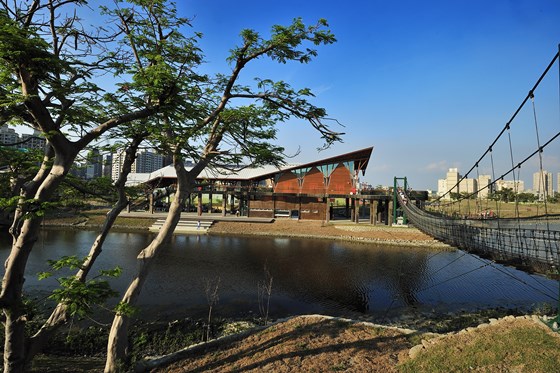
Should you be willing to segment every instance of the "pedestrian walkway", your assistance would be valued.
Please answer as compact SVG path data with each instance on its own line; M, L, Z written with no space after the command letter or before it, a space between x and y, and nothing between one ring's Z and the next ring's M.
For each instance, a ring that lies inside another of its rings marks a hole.
M270 223L275 220L272 218L266 218L252 217L229 215L224 216L220 213L204 213L200 216L195 212L182 212L180 217L182 221L210 221L214 222L219 221L235 221L253 223ZM119 216L125 217L159 219L165 220L168 214L167 212L158 212L150 213L146 211L133 211L131 212L122 212Z

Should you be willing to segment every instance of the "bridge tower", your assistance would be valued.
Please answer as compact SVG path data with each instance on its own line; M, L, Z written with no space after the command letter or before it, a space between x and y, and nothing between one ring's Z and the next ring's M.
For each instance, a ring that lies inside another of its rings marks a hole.
M407 177L394 177L393 199L393 224L397 224L397 207L398 203L397 192L397 181L399 180L403 180L403 187L405 192L405 194L408 188L407 181ZM403 209L401 209L401 210L403 214L403 224L407 224L407 218L405 213Z

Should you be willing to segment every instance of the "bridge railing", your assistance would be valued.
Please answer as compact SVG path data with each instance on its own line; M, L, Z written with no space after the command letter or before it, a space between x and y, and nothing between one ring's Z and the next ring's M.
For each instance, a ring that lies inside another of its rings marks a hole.
M407 197L406 193L398 194L398 201L413 225L425 233L443 242L461 249L498 261L508 262L519 267L526 267L542 273L555 272L559 269L560 251L560 218L556 217L529 219L531 218L521 219L483 219L453 218L436 215L421 209Z

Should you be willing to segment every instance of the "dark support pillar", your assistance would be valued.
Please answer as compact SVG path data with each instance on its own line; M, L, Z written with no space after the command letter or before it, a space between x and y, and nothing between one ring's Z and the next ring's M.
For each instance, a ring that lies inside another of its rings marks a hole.
M375 200L370 200L370 224L376 225L377 221L377 201Z
M356 199L352 198L350 200L350 219L353 223L355 220L355 200Z
M298 221L301 220L301 196L298 196Z
M346 198L345 201L345 216L348 217L349 217L349 198Z
M197 215L200 216L202 215L202 193L199 192L197 196Z
M393 201L388 201L387 216L387 225L392 226L393 222L392 215L393 217L393 210L395 207L393 203Z
M327 224L330 222L331 208L330 204L329 203L329 198L327 197L324 198L325 214L325 220Z
M276 202L276 198L274 194L272 196L272 216L270 217L275 218Z
M222 197L222 216L226 216L227 201L228 197L227 191L226 193L225 191Z
M208 212L211 213L212 213L213 205L213 196L212 191L209 195L209 205Z
M361 200L359 198L355 198L354 201L354 222L358 224L359 223L360 215L360 204Z
M246 205L247 213L247 217L250 217L251 201L250 203L251 199L250 192L248 192L247 195L247 201Z
M235 214L234 210L235 206L235 198L234 194L231 195L230 204L230 210L232 214Z
M153 193L150 193L148 201L149 205L148 209L150 214L153 214L154 212L154 197Z

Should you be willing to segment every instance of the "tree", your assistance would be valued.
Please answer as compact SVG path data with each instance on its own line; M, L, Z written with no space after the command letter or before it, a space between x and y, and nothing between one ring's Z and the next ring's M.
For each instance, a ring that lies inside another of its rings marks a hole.
M131 141L126 148L125 153L126 153L120 176L115 182L114 188L117 194L117 199L112 208L107 214L105 221L99 233L94 241L86 258L79 264L78 269L72 280L79 283L85 283L88 275L90 272L97 257L101 254L103 245L112 227L118 216L127 205L129 201L126 194L125 184L128 176L131 171L132 165L136 158L136 153L139 146L146 136L146 132L140 132L132 135ZM44 346L52 335L63 325L67 322L73 311L70 306L74 300L62 297L61 299L46 321L34 335L30 337L26 345L25 354L25 365L30 364L33 358ZM97 294L89 292L88 296L97 296ZM78 313L85 310L78 309Z
M242 44L231 51L232 72L211 77L195 72L203 59L196 43L200 35L186 36L184 30L190 22L176 15L174 6L163 0L130 0L128 4L120 2L103 8L99 28L87 28L81 24L79 14L86 2L82 0L35 0L29 6L0 0L0 122L23 123L41 132L49 145L39 169L33 178L21 187L11 231L13 242L3 281L0 304L5 314L6 341L4 351L4 372L22 372L31 355L25 348L25 311L22 301L22 290L27 259L37 238L44 209L67 174L79 153L95 140L112 132L115 136L130 138L142 127L147 132L145 136L158 145L159 151L173 155L178 181L175 197L164 225L152 243L141 252L141 268L119 304L108 342L106 371L117 371L126 358L129 310L135 303L153 261L176 226L186 198L200 172L207 166L240 164L246 161L255 163L281 163L283 149L273 143L278 122L294 117L307 121L318 130L327 145L339 140L341 134L330 130L325 121L326 111L307 101L313 95L309 89L295 89L285 82L259 78L254 86L239 85L238 79L245 66L256 59L267 58L282 63L296 62L307 63L318 54L313 46L335 42L324 19L309 27L297 18L290 26L274 26L268 39L251 30L241 31ZM184 169L184 160L187 156L197 163L189 173ZM101 85L103 75L115 76L115 83ZM93 261L100 251L99 245L88 259ZM108 232L110 219L101 233ZM76 275L87 276L87 271Z
M42 133L47 140L48 146L39 169L32 179L22 185L18 192L19 198L10 230L13 240L12 249L6 263L0 298L0 304L5 316L4 372L23 372L25 361L25 308L21 297L27 259L37 239L45 206L69 171L77 155L89 144L112 129L128 126L139 120L175 110L173 103L177 95L178 81L189 80L190 66L200 62L200 56L190 47L192 43L183 40L184 49L174 56L153 55L153 60L166 59L168 66L180 66L174 72L173 80L161 80L156 65L139 66L131 51L126 49L122 30L100 26L91 30L81 25L78 13L87 2L80 0L50 0L43 2L36 0L30 3L12 2L0 0L0 122L24 124ZM96 83L105 74L118 76L120 81L113 87L101 87Z
M168 117L159 116L157 122L161 135L157 137L161 150L173 154L174 166L177 176L176 193L165 222L155 239L138 255L141 260L137 274L126 291L119 305L126 311L134 306L148 275L151 266L174 230L185 204L185 199L194 186L196 177L206 167L216 165L225 166L249 161L253 165L282 162L283 149L273 143L276 132L276 123L292 117L308 120L319 132L327 145L340 140L340 134L332 131L323 123L326 111L313 105L306 99L313 95L309 89L295 90L285 82L259 78L254 88L238 84L239 76L247 64L264 56L281 63L292 61L308 63L318 52L302 45L308 43L316 45L333 43L335 38L326 28L326 21L320 20L316 25L306 26L298 18L289 26L273 26L270 38L266 39L253 30L241 31L242 44L232 50L229 60L232 65L231 73L193 82L192 87L182 90L185 94L185 110ZM144 60L143 37L150 34L151 30L161 31L168 24L167 19L172 13L168 10L141 9L146 15L145 22L129 23L125 14L139 14L139 10L117 9L114 15L123 22L132 50L136 50L136 60ZM127 365L128 330L130 319L128 312L121 312L119 308L112 325L108 342L106 372L117 371L123 364ZM197 163L188 173L185 169L184 159L187 155ZM172 34L176 31L171 29L164 34ZM153 33L152 38L157 39L158 35Z

